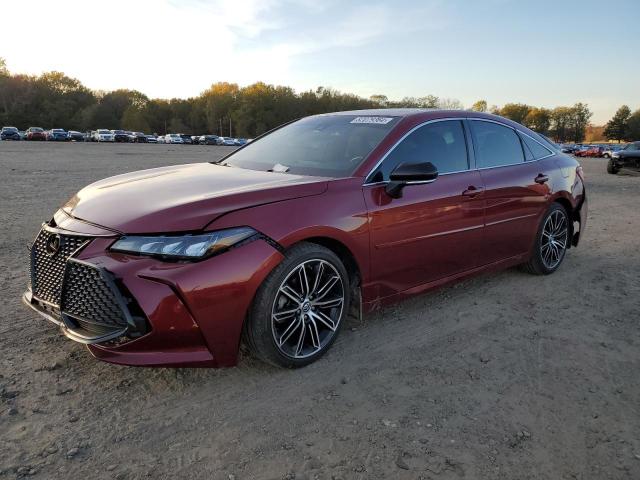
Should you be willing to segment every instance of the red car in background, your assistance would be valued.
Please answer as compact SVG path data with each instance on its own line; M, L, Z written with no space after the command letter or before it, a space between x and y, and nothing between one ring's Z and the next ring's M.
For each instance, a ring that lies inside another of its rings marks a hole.
M580 149L574 153L575 156L580 157L602 157L604 154L604 147L598 146L589 146L586 148Z
M335 340L349 312L369 312L387 304L472 275L518 265L535 274L551 274L559 268L568 250L582 238L588 213L583 175L578 162L532 131L505 118L476 112L404 109L344 112L307 117L276 129L215 162L166 167L124 174L97 182L79 191L41 228L30 250L31 283L23 302L60 327L68 338L86 344L97 358L118 364L156 366L227 366L236 364L241 338L257 358L284 367L301 367L321 357Z
M39 127L30 127L26 132L26 140L45 141L46 139L46 133L43 128Z

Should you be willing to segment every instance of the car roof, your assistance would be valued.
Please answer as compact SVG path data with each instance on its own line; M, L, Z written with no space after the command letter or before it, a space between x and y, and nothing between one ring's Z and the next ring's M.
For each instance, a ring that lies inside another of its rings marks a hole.
M356 115L369 116L389 116L400 117L413 120L426 121L433 119L452 117L477 118L497 121L513 127L526 128L522 125L515 122L507 118L489 113L472 111L473 110L453 110L429 108L390 108L386 109L369 109L334 112L315 115L315 116L332 115L347 115L352 116Z

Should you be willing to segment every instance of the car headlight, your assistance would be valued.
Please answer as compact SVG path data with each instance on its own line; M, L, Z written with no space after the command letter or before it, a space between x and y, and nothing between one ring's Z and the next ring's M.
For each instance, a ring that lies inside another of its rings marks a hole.
M255 230L249 227L240 227L199 234L188 234L176 236L168 235L139 236L135 235L123 236L110 247L111 251L162 257L171 260L200 260L224 252L233 246L258 234Z
M612 158L619 158L620 155L619 152L613 152L611 155Z

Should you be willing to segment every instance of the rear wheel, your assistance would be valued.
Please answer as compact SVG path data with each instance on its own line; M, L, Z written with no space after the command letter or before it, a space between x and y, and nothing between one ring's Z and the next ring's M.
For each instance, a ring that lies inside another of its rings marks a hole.
M617 174L619 170L619 169L612 158L610 159L609 160L607 166L607 173L612 174Z
M285 259L266 279L256 295L245 326L244 336L250 350L260 359L271 364L292 368L304 366L316 360L327 351L337 336L349 309L349 279L344 265L332 251L319 245L308 243L301 243L292 248L287 254Z
M553 203L545 215L542 221L537 234L533 252L528 262L523 265L525 271L533 274L544 275L552 273L558 269L563 260L570 240L569 217L564 207L557 203Z

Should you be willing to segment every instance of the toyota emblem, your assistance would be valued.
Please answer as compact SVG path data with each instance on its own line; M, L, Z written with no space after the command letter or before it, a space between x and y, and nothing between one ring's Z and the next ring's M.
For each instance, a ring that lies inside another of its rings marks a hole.
M52 257L56 255L59 251L61 242L59 234L56 234L49 237L46 242L46 251L48 255Z

